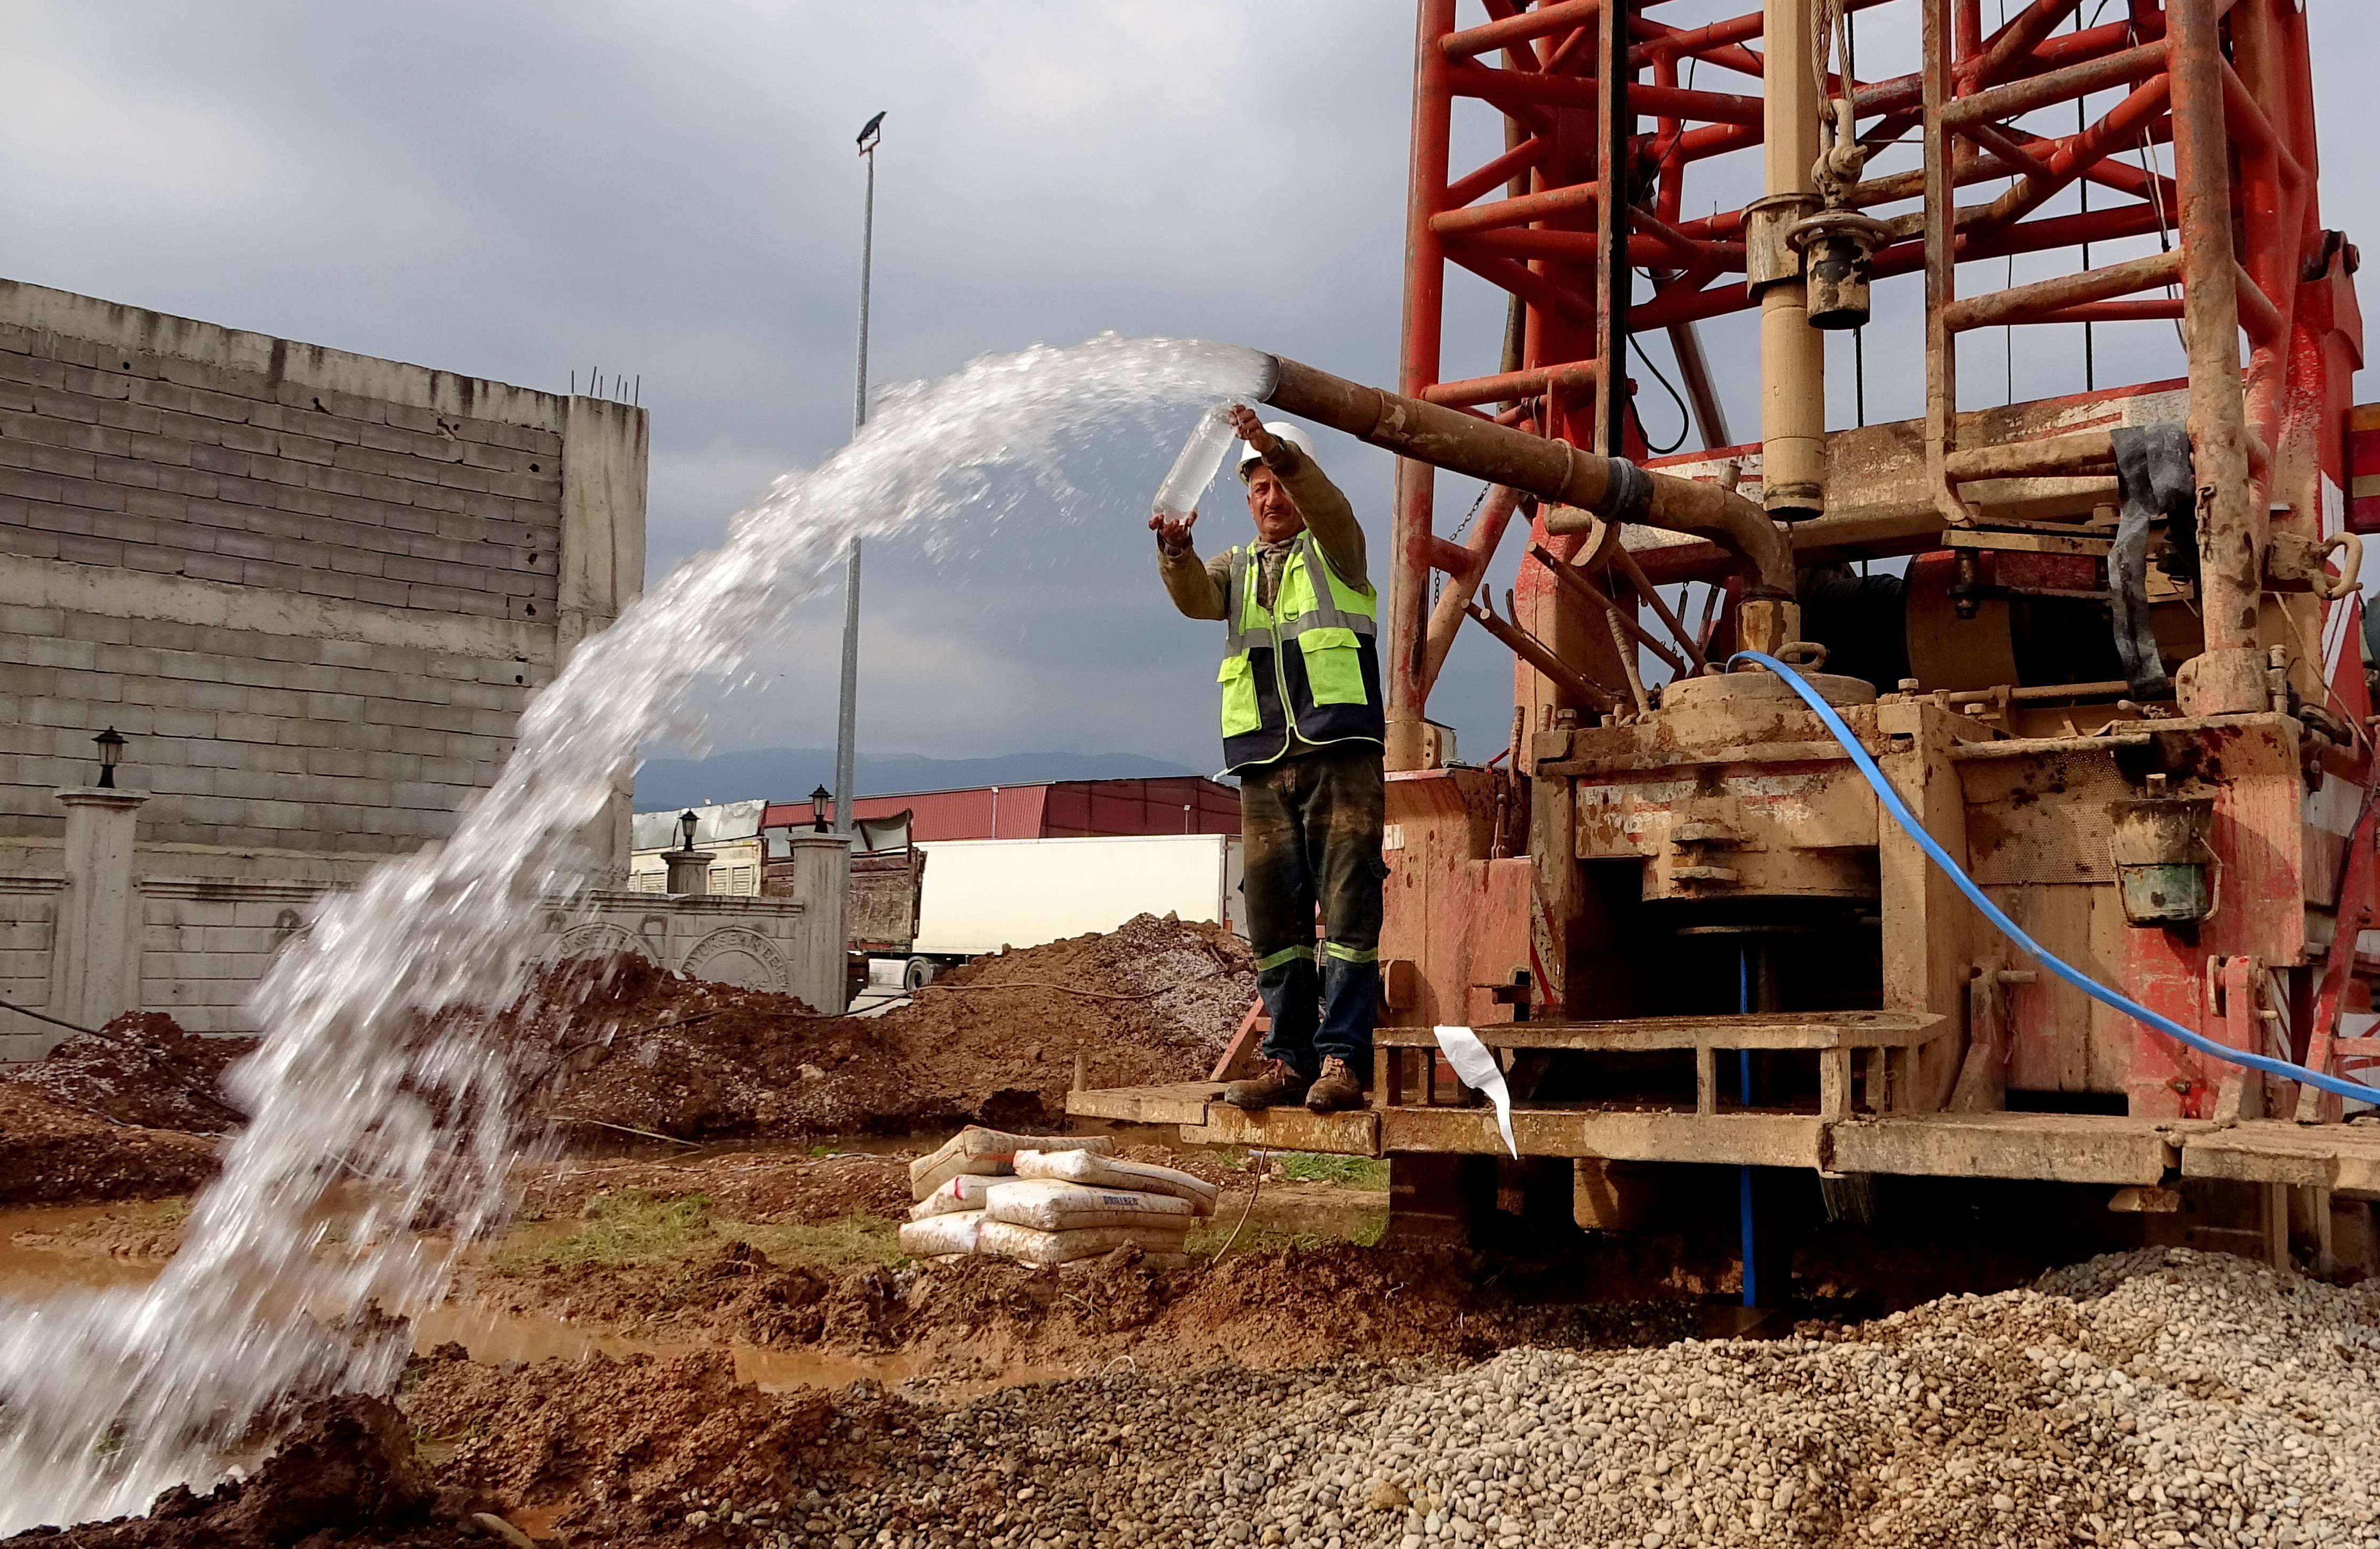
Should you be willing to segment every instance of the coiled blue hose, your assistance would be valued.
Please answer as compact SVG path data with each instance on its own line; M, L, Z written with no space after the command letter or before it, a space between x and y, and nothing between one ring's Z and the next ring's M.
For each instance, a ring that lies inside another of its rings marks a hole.
M1761 651L1736 652L1729 665L1750 660L1774 672L1817 715L1875 791L1885 811L1948 877L1987 920L2022 951L2087 996L2194 1049L2219 1059L2358 1101L2380 1104L2380 1088L2320 1072L2298 1064L2220 1044L2087 977L2035 942L1982 891L1912 814L1833 708L1790 665Z

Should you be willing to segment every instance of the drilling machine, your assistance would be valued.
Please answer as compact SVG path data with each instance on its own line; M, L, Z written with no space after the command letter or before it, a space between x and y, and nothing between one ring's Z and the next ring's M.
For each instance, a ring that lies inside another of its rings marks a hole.
M1494 1209L1623 1231L1711 1209L1740 1221L1744 1301L1781 1298L1795 1223L1925 1211L1980 1180L2046 1186L2112 1240L2192 1243L2379 1270L2380 1131L2351 1095L2374 1065L2374 775L2357 536L2380 520L2380 418L2350 403L2362 347L2353 246L2318 218L2308 17L2290 0L2015 0L1987 27L1981 0L1785 0L1699 22L1671 0L1419 0L1401 381L1391 393L1280 359L1268 402L1398 454L1390 585L1378 638L1389 708L1385 1006L1370 1107L1343 1115L1225 1107L1212 1083L1075 1094L1077 1114L1179 1123L1189 1140L1389 1156L1396 1233L1473 1234ZM2107 345L2159 330L2182 376L1962 409L1960 344L1985 330ZM1925 415L1897 423L1828 425L1824 373L1880 308L1922 300ZM1457 763L1427 710L1433 681L1466 622L1514 655L1512 746L1488 765ZM1731 445L1695 323L1757 313L1760 436ZM1459 269L1508 298L1501 370L1447 380L1447 279ZM1705 447L1650 455L1630 368L1662 333ZM1503 1071L1513 1141L1438 1053L1441 1025L1472 1029ZM1488 485L1463 542L1440 532L1433 498L1441 468ZM1500 118L1502 152L1468 165L1453 150L1456 110ZM1504 609L1480 590L1492 560L1523 550ZM1961 892L1955 867L2030 940L2021 945ZM1758 196L1723 209L1708 190L1752 185Z

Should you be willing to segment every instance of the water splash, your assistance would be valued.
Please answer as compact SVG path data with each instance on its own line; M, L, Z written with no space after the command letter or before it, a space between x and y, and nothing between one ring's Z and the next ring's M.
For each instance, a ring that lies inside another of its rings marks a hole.
M584 837L604 814L633 750L683 726L684 708L725 679L798 600L828 582L849 537L912 536L932 547L975 534L1036 492L1066 506L1081 499L1063 469L1101 438L1172 407L1260 393L1266 357L1228 345L1107 336L1078 346L981 358L943 381L892 393L854 442L812 471L786 476L732 526L727 544L686 564L589 641L522 715L515 756L440 849L383 864L354 892L331 902L256 992L264 1044L233 1075L252 1122L228 1147L222 1177L195 1202L178 1254L150 1287L6 1307L0 1322L0 1531L139 1512L173 1482L205 1479L283 1396L329 1386L387 1391L407 1354L404 1332L370 1310L403 1314L436 1303L449 1289L458 1253L507 1219L517 1075L468 1009L511 1005L526 992L552 901L583 891L591 856ZM322 1220L334 1191L363 1197L346 1242L328 1243ZM427 1218L452 1235L428 1239L412 1229Z

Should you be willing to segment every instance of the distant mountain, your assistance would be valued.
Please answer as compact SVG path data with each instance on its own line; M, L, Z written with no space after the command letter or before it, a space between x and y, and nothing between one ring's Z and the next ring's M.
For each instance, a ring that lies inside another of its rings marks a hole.
M1077 780L1174 777L1205 772L1136 755L1034 752L979 758L942 759L910 754L857 755L855 774L859 795ZM636 778L635 806L641 811L752 799L805 800L815 787L834 783L834 755L832 749L773 748L723 753L701 760L656 758L644 762Z

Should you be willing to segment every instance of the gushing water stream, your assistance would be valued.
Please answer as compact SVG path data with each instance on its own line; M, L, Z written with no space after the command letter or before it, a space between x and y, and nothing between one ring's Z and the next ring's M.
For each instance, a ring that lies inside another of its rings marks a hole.
M849 539L906 533L933 543L960 521L970 537L1037 490L1063 507L1079 495L1063 472L1071 455L1162 410L1261 392L1267 358L1249 350L1195 342L1104 339L977 361L948 379L892 396L864 431L815 470L785 476L732 526L728 543L682 567L585 643L522 716L515 756L437 851L383 864L356 890L322 908L313 927L273 969L256 993L265 1041L235 1071L236 1093L253 1118L228 1148L222 1177L195 1202L182 1248L152 1284L0 1308L0 1531L143 1511L158 1491L183 1480L203 1486L230 1446L284 1397L336 1388L388 1391L407 1351L403 1326L369 1315L373 1306L402 1316L435 1305L450 1287L456 1253L502 1225L512 1204L506 1188L517 1074L469 1014L445 1016L426 1036L425 1018L512 1005L528 990L546 910L587 886L588 834L615 793L615 779L636 749L683 725L698 692L729 684L755 641L828 580ZM325 1245L316 1207L333 1187L367 1180L368 1204L346 1246ZM452 1233L432 1242L410 1229L433 1217Z

